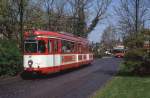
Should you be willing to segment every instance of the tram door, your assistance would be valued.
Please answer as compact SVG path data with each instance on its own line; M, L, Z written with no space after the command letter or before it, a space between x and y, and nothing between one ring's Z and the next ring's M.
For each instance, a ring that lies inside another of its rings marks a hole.
M48 54L49 52L48 59L48 63L50 64L47 64L51 67L54 66L54 58L53 54L54 56L53 49L53 41L54 40L50 39L48 41Z
M51 46L51 51L50 49L51 53L50 51L51 56L52 66L56 66L61 65L59 63L60 61L58 53L59 55L59 47L58 49L59 45L59 41L60 40L51 38L50 40L49 38L49 45ZM50 45L50 44L51 44L52 45Z

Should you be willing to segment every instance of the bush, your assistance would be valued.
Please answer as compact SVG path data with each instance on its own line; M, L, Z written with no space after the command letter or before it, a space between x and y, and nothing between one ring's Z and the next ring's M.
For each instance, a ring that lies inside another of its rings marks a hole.
M142 33L139 33L129 36L126 38L125 37L124 44L125 46L129 48L127 53L125 55L124 62L121 66L121 69L128 72L142 74L146 74L144 73L148 74L146 73L150 74L150 64L149 66L150 60L150 55L148 55L147 50L145 50L143 46L144 46L144 41L146 40L146 36L150 34L149 31L150 30L146 30L146 29L142 31L140 32Z
M141 49L133 49L129 51L125 54L124 61L124 62L121 66L121 70L122 70L126 72L134 72L139 73L137 72L141 69L139 68L142 68L143 64L145 63L143 57L144 59L145 51L146 50L139 48Z
M135 70L136 69L142 65L142 62L140 61L133 61L129 60L131 61L124 61L124 62L121 66L121 71L128 72L134 72Z
M143 59L144 54L145 56L145 50L141 48L137 49L133 49L129 51L126 52L124 59L126 61L130 61L128 60L135 61L142 61Z
M21 55L19 51L19 47L18 49L16 42L12 40L0 40L0 76L3 75L15 75L19 72L20 72L22 68L21 63Z

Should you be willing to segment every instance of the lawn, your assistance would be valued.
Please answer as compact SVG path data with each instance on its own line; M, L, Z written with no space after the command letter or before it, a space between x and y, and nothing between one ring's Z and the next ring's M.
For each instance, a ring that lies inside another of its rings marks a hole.
M150 77L146 77L130 76L117 76L113 78L112 81L108 82L105 87L101 90L97 91L95 95L91 98L150 98Z

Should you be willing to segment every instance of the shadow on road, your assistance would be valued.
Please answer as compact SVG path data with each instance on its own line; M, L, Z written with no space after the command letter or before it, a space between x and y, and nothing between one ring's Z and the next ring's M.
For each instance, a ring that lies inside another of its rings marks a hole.
M22 72L20 75L22 79L27 80L40 79L44 79L53 78L66 74L76 71L78 71L86 67L88 67L92 65L90 64L86 65L83 65L77 68L73 68L64 70L59 72L47 74L43 74L31 73L27 72L29 73L25 72Z

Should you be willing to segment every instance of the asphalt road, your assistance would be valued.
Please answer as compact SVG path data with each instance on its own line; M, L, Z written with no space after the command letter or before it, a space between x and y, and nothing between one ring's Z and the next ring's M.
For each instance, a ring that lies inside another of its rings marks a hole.
M105 58L101 59L98 59L93 62L92 65L81 68L74 70L61 73L62 74L57 74L51 75L44 77L41 78L41 77L31 79L23 80L22 78L18 77L8 79L4 80L0 80L0 98L87 98L92 95L93 95L95 91L103 87L116 73L118 69L118 65L121 61L121 59L115 58Z

